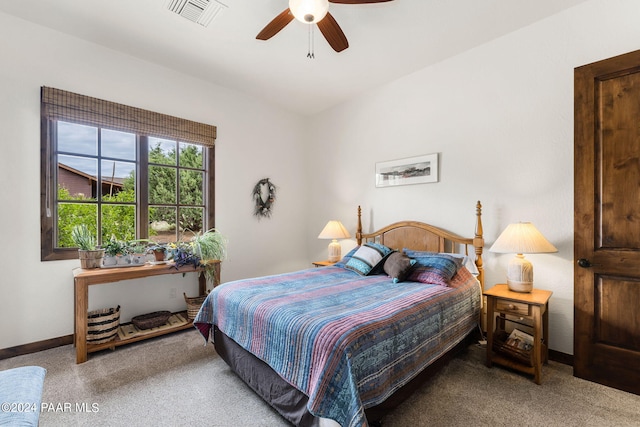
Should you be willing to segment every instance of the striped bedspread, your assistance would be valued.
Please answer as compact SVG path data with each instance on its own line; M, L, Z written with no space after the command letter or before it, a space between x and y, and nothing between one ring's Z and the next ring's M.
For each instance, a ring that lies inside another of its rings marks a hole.
M231 282L218 286L208 297L193 323L207 339L214 324L237 343L270 365L281 377L309 396L308 409L315 416L333 419L343 426L367 426L364 408L379 404L431 363L462 340L477 324L480 308L480 287L475 278L463 267L454 277L450 287L409 282L394 283L384 275L366 276L338 267L324 267L277 275Z

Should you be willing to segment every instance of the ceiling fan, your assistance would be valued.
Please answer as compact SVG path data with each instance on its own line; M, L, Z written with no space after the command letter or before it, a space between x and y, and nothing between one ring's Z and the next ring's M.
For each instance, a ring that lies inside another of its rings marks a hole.
M328 11L329 7L329 3L348 4L363 4L389 2L393 0L289 0L289 7L277 16L262 29L255 39L267 40L274 36L295 18L300 21L309 25L316 24L329 44L336 52L340 52L349 47L347 39L334 17Z

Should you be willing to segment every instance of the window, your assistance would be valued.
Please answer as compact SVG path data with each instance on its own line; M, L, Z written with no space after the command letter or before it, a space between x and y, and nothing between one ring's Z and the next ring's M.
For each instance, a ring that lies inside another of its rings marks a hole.
M160 242L169 242L188 238L190 234L214 227L214 157L215 127L43 86L42 90L41 193L41 260L49 260L77 258L77 254L70 236L74 225L83 223L96 233L96 239L100 244L114 236L121 240L150 239Z

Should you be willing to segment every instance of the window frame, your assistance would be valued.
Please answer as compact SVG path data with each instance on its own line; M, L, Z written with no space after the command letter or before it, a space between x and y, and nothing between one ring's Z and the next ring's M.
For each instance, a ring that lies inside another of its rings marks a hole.
M57 189L56 136L55 121L63 121L136 134L136 148L137 152L136 167L136 238L148 238L148 166L148 137L156 137L170 139L202 146L205 177L203 184L203 193L205 210L204 221L205 230L215 227L215 147L216 127L144 110L56 89L43 87L42 92L41 117L41 177L40 181L41 217L41 261L77 259L77 248L56 247ZM109 114L102 114L101 107L122 115L114 121L114 125L109 125ZM151 122L149 126L140 128L136 126L146 118ZM57 102L68 110L60 114L58 105L50 106ZM83 108L88 105L87 111L78 113L79 106ZM127 125L127 117L131 117L132 126ZM59 96L64 97L60 102L52 97ZM166 130L161 124L166 123Z

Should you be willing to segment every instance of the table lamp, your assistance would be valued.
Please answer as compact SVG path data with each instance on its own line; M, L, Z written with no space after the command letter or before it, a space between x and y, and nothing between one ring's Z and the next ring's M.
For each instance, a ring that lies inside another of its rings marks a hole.
M558 252L557 248L546 239L536 228L531 222L520 222L518 223L510 224L497 239L489 250L490 252L501 253L514 253L517 255L508 263L507 278L507 284L510 290L518 292L530 292L533 288L533 268L532 263L525 259L523 254L528 253L549 253Z
M319 239L332 239L332 242L328 246L328 261L333 262L338 262L341 258L341 245L336 241L339 239L350 238L350 234L345 228L340 221L334 220L330 220L326 225L318 236Z

